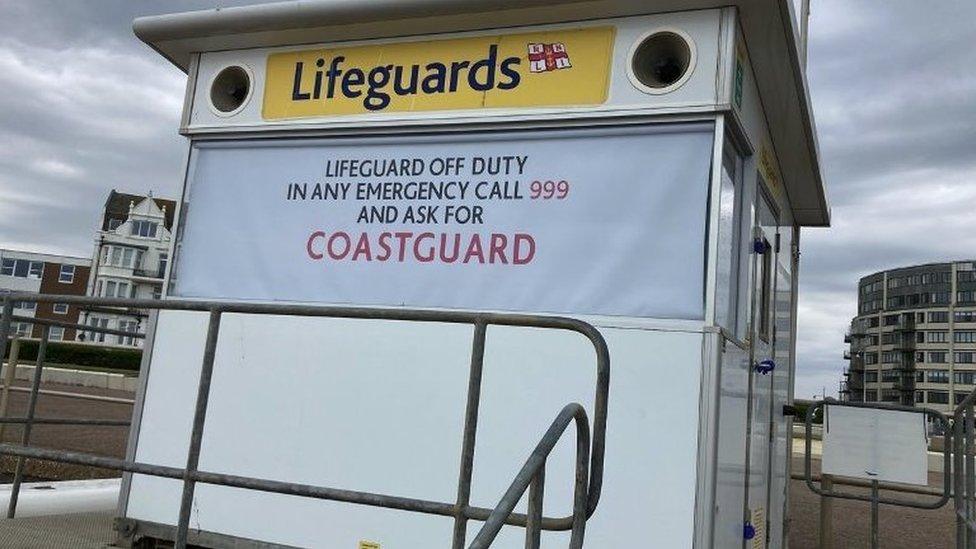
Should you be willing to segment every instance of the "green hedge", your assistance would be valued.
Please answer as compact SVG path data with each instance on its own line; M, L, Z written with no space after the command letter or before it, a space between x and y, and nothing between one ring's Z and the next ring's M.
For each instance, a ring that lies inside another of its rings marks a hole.
M98 367L134 371L139 371L143 351L137 349L116 348L68 343L49 342L47 346L45 364L63 364ZM39 344L38 340L20 340L19 361L36 362ZM4 358L9 358L10 345Z
M798 424L801 425L805 423L808 410L810 405L807 403L795 402L794 406L797 412L794 418L794 424ZM816 411L813 420L813 424L822 424L823 418L823 406Z

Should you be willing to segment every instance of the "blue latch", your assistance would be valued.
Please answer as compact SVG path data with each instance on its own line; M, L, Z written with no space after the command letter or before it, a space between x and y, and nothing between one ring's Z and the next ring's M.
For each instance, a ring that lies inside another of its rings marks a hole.
M774 361L770 359L767 359L762 361L755 365L755 370L762 375L766 375L774 370L776 366Z
M745 540L751 540L755 537L756 533L756 528L749 522L745 522L743 529L743 536Z
M754 246L754 252L758 254L764 254L769 250L770 246L765 240L761 238L755 239L753 244Z

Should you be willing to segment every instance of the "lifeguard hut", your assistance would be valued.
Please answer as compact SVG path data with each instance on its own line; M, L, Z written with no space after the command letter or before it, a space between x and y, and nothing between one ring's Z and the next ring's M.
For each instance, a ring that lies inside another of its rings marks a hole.
M139 18L134 33L188 75L180 132L189 139L185 181L163 310L153 316L128 459L135 463L123 482L119 529L128 543L175 542L210 547L301 547L409 549L451 547L783 547L789 464L800 227L830 224L803 66L799 16L789 0L597 0L591 1L323 0L292 2Z

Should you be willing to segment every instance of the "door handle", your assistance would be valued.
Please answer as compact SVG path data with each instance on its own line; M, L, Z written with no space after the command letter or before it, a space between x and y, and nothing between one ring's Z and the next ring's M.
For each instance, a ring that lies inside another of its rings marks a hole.
M770 359L766 359L756 364L755 367L755 371L763 375L767 375L775 369L776 365L774 361Z

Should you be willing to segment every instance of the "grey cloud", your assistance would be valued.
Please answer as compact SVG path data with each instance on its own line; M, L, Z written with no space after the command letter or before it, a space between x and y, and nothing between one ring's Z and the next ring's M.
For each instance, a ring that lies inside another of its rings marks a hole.
M976 257L976 185L976 79L967 68L976 65L976 3L967 1L925 2L894 0L881 3L840 0L814 1L811 25L809 76L825 171L834 210L834 228L806 231L803 242L798 347L797 395L809 396L826 386L828 393L836 391L842 367L843 335L856 308L856 285L858 278L872 272L909 264Z

